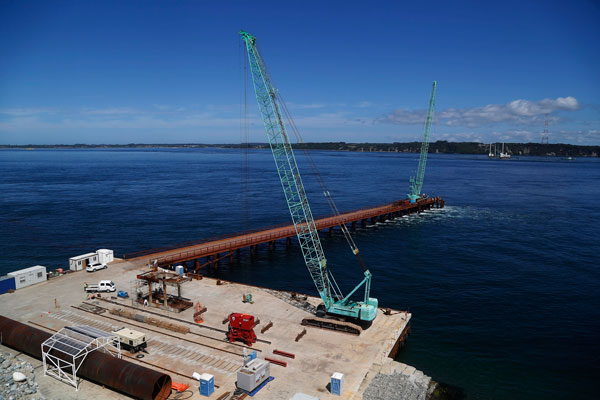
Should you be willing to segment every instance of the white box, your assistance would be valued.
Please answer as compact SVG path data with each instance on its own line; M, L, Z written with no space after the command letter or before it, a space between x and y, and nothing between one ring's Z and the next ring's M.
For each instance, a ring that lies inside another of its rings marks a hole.
M113 250L105 249L98 249L97 252L98 258L98 262L102 264L106 264L110 263L114 261L114 254Z
M237 387L248 392L252 391L270 377L270 362L264 360L254 359L249 362L237 372Z
M47 280L47 274L45 266L38 265L32 267L8 273L7 275L14 277L15 281L15 287L17 290L27 286L42 282Z

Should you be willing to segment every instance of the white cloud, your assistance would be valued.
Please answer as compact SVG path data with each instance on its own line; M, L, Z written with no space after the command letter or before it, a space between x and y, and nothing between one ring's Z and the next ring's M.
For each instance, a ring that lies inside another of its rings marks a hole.
M141 114L143 111L125 107L119 108L113 108L91 109L85 109L81 112L84 114L91 115L128 115Z
M436 113L436 121L450 127L467 127L472 128L503 123L524 124L538 124L544 119L546 114L550 114L559 111L575 111L579 109L580 105L576 98L570 96L553 99L545 99L538 101L532 101L520 99L512 101L506 104L491 104L481 107L464 108L460 109L454 108L449 108ZM416 110L398 109L380 119L379 122L398 124L424 124L426 110ZM558 122L558 116L549 117L550 122Z
M443 140L453 142L478 142L482 143L485 142L484 137L481 133L477 132L460 132L458 133L449 133L437 134L435 138L437 140Z
M570 143L585 144L596 143L600 142L600 130L596 129L590 129L588 130L561 130L555 133L551 132L550 135L550 143Z
M335 113L323 113L311 116L295 117L294 121L299 128L339 128L343 126L356 125L363 125L366 119L353 117L345 112L337 112Z
M398 109L384 117L379 120L380 122L398 124L423 124L425 120L426 114L426 110L416 110Z
M285 103L289 109L294 109L298 110L303 109L320 109L326 107L326 105L324 104L318 103L302 104L291 102L287 102Z
M61 141L60 137L88 137L91 143L102 141L111 142L145 140L153 135L199 142L236 142L240 131L240 104L218 105L189 105L185 107L161 104L140 108L123 107L71 108L14 108L0 109L0 141L42 142L46 136L48 142ZM433 140L492 142L540 142L545 113L549 112L552 125L550 132L550 142L579 143L598 143L600 139L597 120L577 121L562 125L555 124L561 120L555 113L574 111L581 107L574 96L536 101L517 100L504 104L492 104L482 107L459 109L450 108L437 113L437 122L443 124L446 128L434 130ZM399 109L380 120L368 115L373 112L369 102L347 103L340 109L327 104L294 104L305 111L292 112L296 124L306 141L327 141L334 140L377 141L381 140L404 141L420 140L426 111ZM265 141L262 122L256 108L248 109L247 121L252 141ZM377 122L407 124L406 128L383 124Z
M44 107L39 108L14 108L0 109L0 114L10 116L16 117L28 115L45 114L50 114L55 113L58 111L56 108Z

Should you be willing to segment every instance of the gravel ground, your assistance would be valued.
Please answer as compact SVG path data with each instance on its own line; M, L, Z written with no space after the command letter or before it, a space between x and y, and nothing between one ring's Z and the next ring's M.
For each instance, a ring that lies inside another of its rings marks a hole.
M33 366L28 362L10 352L0 353L0 400L45 400L44 396L38 392L38 385L35 379L35 372ZM21 372L28 378L22 382L13 382L13 372Z
M380 373L375 376L363 394L363 400L425 400L427 399L431 378L424 375L419 371L415 371L414 373L408 374L401 372L395 372L389 375Z

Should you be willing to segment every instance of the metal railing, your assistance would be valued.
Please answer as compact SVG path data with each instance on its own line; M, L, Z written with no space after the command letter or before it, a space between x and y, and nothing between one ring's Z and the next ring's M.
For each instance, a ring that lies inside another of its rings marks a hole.
M182 242L175 244L150 249L127 253L126 253L121 257L125 259L130 259L140 257L146 255L153 254L189 247L200 245L206 243L244 235L253 233L275 229L291 225L288 223L281 223L279 224L271 225L264 227L230 233L197 240ZM376 209L395 204L393 203L388 203L384 204L366 208L360 208L348 211L340 215L341 216L354 213L356 212ZM336 217L336 214L327 214L316 217L316 221L327 218Z
M158 255L150 258L150 263L155 261L160 265L164 265L212 255L223 252L231 251L297 235L294 226L290 224L281 224L273 226L218 236L213 238L197 241L140 252L140 255ZM350 223L408 209L417 209L422 206L436 203L439 198L427 198L412 204L407 201L400 201L395 203L383 205L366 209L362 208L339 215L331 215L319 218L316 222L317 229L321 230L337 226L343 223ZM179 248L197 246L202 247L160 256L158 254ZM208 246L202 246L202 244L215 243ZM255 235L259 232L265 232L264 234Z

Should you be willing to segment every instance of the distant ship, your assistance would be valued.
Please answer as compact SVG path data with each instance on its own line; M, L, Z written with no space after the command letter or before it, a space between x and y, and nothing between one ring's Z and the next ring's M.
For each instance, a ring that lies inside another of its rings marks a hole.
M505 152L505 145L506 144L502 143L502 149L500 153L497 153L497 144L494 144L493 152L492 149L492 143L490 143L489 151L488 156L490 158L497 159L495 158L504 159L510 159L512 155L508 153L508 149L507 147Z
M508 147L505 153L505 146L503 142L502 145L502 150L499 155L499 158L502 159L510 159L511 156L508 152Z

